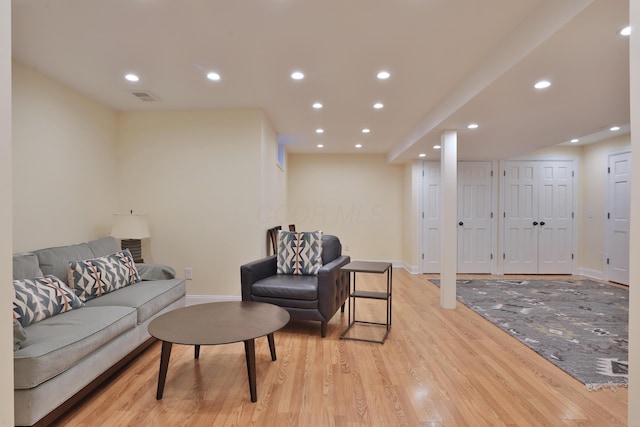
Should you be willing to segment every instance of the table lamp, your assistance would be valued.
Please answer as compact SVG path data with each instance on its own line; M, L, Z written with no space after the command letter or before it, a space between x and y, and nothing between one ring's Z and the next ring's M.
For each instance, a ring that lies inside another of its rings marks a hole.
M111 236L121 239L121 249L129 249L136 263L143 263L142 254L141 239L150 237L149 227L148 226L147 215L135 214L131 211L130 214L114 214L114 219L112 229Z

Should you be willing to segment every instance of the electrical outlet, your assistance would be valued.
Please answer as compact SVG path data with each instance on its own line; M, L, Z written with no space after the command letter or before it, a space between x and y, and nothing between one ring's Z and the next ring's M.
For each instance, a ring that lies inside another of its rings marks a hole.
M345 245L344 247L344 251L347 252L350 250L348 245Z
M192 268L189 267L184 269L184 275L186 280L192 280L192 272L193 274Z

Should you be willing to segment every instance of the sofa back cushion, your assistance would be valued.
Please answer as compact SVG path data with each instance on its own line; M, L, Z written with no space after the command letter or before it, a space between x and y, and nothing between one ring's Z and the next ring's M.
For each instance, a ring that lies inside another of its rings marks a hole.
M87 243L57 247L42 249L34 251L38 258L40 268L45 275L52 275L57 277L66 284L69 284L68 279L68 270L70 261L77 261L94 258L93 253Z
M87 242L87 244L91 250L93 254L93 258L101 257L113 254L119 252L121 249L118 240L110 236L97 239Z
M35 253L27 252L25 253L13 254L13 279L16 280L36 278L45 276L40 268L37 256Z
M39 278L20 280L14 280L13 283L15 294L13 305L13 317L24 327L34 323L56 315L82 306L83 304L70 289L55 276L48 275Z
M322 231L306 232L293 232L278 230L278 236L277 273L282 274L305 275L316 275L322 265Z
M141 281L140 276L137 270L132 256L129 250L125 250L103 257L69 262L68 271L68 282L75 292L76 295L83 301L87 301L100 296Z
M339 257L341 254L342 247L340 241L336 236L330 235L322 235L322 262L324 266Z

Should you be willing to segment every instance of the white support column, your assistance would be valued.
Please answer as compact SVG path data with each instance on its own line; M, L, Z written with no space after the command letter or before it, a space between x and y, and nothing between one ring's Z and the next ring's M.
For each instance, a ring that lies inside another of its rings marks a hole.
M441 248L440 252L441 266L440 275L441 279L440 288L440 303L442 308L451 309L456 309L456 283L457 261L457 131L447 130L441 134L441 190L440 197L441 215L440 238Z

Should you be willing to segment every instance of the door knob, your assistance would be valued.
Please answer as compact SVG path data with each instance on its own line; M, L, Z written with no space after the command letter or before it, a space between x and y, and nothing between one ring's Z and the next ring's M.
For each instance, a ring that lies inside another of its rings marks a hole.
M461 220L458 224L459 226L463 226L464 224Z
M540 223L541 226L544 226L545 224L544 220L543 222L542 220Z
M537 226L538 224L537 220L536 222L535 220L533 223L534 226Z

